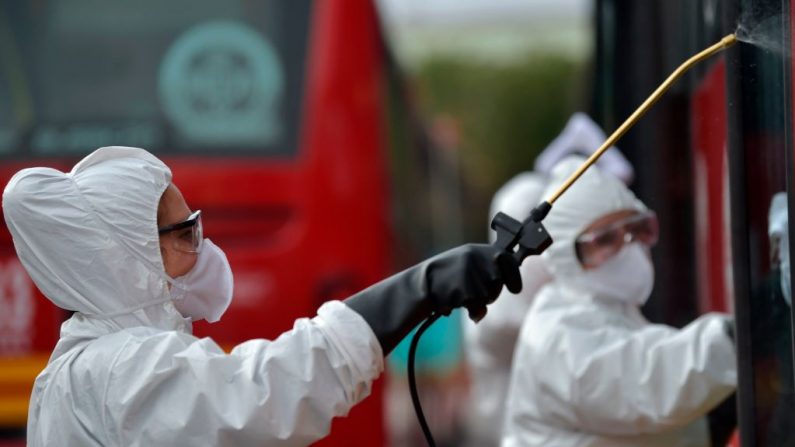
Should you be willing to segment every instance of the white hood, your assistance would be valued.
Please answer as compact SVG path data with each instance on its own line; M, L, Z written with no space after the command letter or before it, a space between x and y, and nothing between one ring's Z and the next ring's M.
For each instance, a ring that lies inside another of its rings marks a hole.
M543 223L553 240L553 244L541 255L548 269L556 279L565 280L581 275L584 271L577 258L574 243L577 236L595 220L607 214L622 210L630 210L647 211L646 207L619 179L592 166L556 201ZM580 157L569 156L553 168L547 189L542 197L548 197L562 185L574 171L581 166L585 159Z
M73 331L95 336L98 328L103 332L111 332L133 326L149 326L173 328L184 322L171 304L160 251L157 229L157 210L160 197L171 180L171 173L168 167L153 155L141 149L122 147L106 147L97 150L82 160L68 173L41 167L24 169L13 176L3 192L3 211L18 257L42 293L57 306L78 313L64 327L65 333L72 326Z
M578 112L570 118L560 135L551 142L536 159L534 169L538 172L548 173L562 160L568 156L573 155L590 156L604 143L607 137L600 127L584 113ZM626 184L630 184L634 177L634 170L632 166L615 146L611 146L597 161L596 165L604 171L616 176Z

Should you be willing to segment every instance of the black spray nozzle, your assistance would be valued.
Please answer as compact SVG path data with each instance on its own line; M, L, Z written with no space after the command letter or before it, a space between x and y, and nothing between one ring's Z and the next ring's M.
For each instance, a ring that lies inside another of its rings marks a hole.
M532 220L532 221L540 223L547 215L551 209L551 205L548 201L544 201L537 206L532 210L528 219Z
M552 238L541 223L551 209L551 203L544 201L532 210L528 218L522 223L502 212L498 213L491 222L491 227L497 232L497 239L495 243L502 251L495 260L503 274L506 286L513 294L521 291L521 279L513 273L526 257L540 254L553 243Z

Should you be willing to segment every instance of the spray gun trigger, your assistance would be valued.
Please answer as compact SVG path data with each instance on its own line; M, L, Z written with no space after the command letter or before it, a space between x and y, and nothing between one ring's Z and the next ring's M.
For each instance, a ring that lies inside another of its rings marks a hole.
M497 238L495 245L505 251L509 252L513 252L513 247L515 246L521 235L522 229L522 223L504 213L500 212L492 219L491 228L494 229L497 234Z
M525 258L532 255L540 255L552 244L553 240L541 222L529 220L523 224L523 230L520 238L518 242L518 248L514 254L514 257L520 265Z
M508 290L515 294L521 291L521 278L515 274L525 258L531 255L539 255L552 244L552 239L541 222L540 222L549 210L548 204L540 210L534 210L530 217L522 223L503 213L498 213L492 221L491 226L497 233L497 240L494 245L502 250L496 261L503 275L503 279ZM517 245L518 249L514 250Z

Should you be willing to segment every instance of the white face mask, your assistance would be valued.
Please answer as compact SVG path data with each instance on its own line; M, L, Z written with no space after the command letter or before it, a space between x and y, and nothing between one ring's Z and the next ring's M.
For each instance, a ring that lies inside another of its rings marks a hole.
M223 251L209 240L205 239L200 253L194 266L188 273L173 280L170 292L176 308L185 317L196 321L204 319L211 323L219 320L230 304L233 293L233 277L230 265Z
M635 305L639 307L645 304L651 292L654 282L654 269L645 247L638 243L631 243L623 247L621 251L598 268L585 271L573 281L577 286L600 297L613 299Z

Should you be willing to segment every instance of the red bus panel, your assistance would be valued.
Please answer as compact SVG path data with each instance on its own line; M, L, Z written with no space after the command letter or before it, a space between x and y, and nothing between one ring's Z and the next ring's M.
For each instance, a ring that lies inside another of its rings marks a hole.
M155 2L163 14L153 21L135 20L151 1L116 9L103 5L65 8L55 1L34 8L26 4L0 6L0 28L6 24L22 50L9 53L0 47L0 61L17 61L25 83L11 86L0 83L0 97L10 91L16 101L0 105L0 118L9 117L10 131L0 124L0 137L12 141L1 148L0 181L5 183L17 169L37 165L67 170L84 154L102 145L130 145L150 148L172 168L175 182L192 208L202 210L206 236L215 241L227 254L235 275L235 297L221 322L211 325L198 323L193 327L197 337L210 336L226 348L252 338L273 338L291 328L296 318L311 317L324 301L343 298L388 275L390 268L390 214L384 122L383 61L376 8L371 0L297 2L192 2L191 14L174 14L180 3ZM16 260L6 228L0 230L0 291L5 313L0 318L0 426L24 427L29 388L58 338L58 328L65 315L37 293ZM330 446L373 446L386 444L382 386L378 380L372 395L347 417L334 422L331 436L319 444ZM240 58L227 56L208 36L240 41ZM228 128L213 121L209 112L229 112ZM253 116L273 118L254 127L236 126ZM245 96L274 106L270 115L248 101ZM264 59L283 62L281 72L263 63ZM127 27L103 27L115 20L126 20ZM24 115L25 103L37 110L38 115ZM93 32L103 32L102 43L91 38ZM115 14L114 20L102 20L103 14ZM6 322L9 308L16 318ZM266 90L256 82L271 82Z

